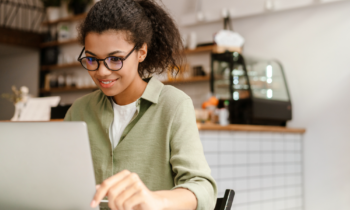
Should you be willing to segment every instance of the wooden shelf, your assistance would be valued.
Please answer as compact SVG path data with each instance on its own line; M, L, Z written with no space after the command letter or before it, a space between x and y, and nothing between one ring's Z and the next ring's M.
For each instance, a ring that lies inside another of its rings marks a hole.
M64 87L58 88L42 89L41 88L40 93L46 93L65 92L72 92L77 91L92 90L96 90L99 88L96 86L92 87L86 87L82 88L72 87ZM168 81L162 83L166 84L171 84L188 83L205 81L209 81L210 77L204 76L198 76L200 77L195 77L187 79L181 79L173 81Z
M197 77L193 77L186 79L178 79L170 81L164 81L163 84L172 84L187 83L200 82L205 81L209 81L210 77L208 76L195 76Z
M51 93L64 92L68 92L83 91L92 90L96 90L99 88L95 86L91 87L86 87L82 88L72 87L64 87L58 88L42 89L41 88L40 93Z
M68 44L79 43L79 40L77 39L69 39L71 40L61 41L62 42L57 41L45 42L40 45L41 49L42 48L53 46L65 45ZM184 54L193 54L203 52L210 52L214 49L214 45L208 45L210 46L197 47L197 48L192 50L188 49L186 49L184 50Z
M79 43L79 40L77 39L69 39L71 40L61 41L57 41L45 42L40 45L41 48L49 47L54 46L64 45L68 44Z
M272 132L291 133L298 133L302 134L306 132L306 130L305 129L291 128L275 126L252 125L248 125L232 124L226 126L222 126L218 124L208 123L197 123L197 126L199 130L208 130L227 131L245 131L264 132Z
M206 46L198 47L192 50L188 49L185 49L184 52L186 54L191 54L203 52L209 52L213 50L214 49L214 45L210 45Z
M52 25L57 24L63 22L68 22L80 20L84 19L87 15L87 13L82 14L63 18L53 21L47 21L42 23L42 25Z
M82 67L80 63L79 62L75 62L75 63L64 64L56 65L45 65L41 66L41 71L54 70L61 70L66 68L81 67Z
M60 69L75 67L79 67L81 64L78 62L70 64L53 65L41 66L41 71L53 70ZM206 46L204 47L199 47L193 50L185 50L184 52L185 54L189 54L201 52L210 52L213 48L213 46ZM63 42L59 42L55 41L55 42L44 43L41 45L46 47L49 46L61 45L63 44L76 43L79 41L75 39L74 40L70 40ZM204 78L199 79L200 80Z

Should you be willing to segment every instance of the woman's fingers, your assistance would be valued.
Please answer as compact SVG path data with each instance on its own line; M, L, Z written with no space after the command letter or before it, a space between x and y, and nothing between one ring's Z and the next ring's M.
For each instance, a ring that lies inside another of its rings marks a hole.
M121 196L126 190L128 193L123 195L126 196L131 196L137 192L142 186L143 184L137 174L133 173L132 173L123 178L121 181L117 183L108 190L107 196L108 194L109 206L112 209L124 210L123 205L124 201L129 197L124 198L119 196Z
M131 173L125 169L124 171L120 172L117 174L103 181L99 188L97 190L94 197L92 202L91 203L91 207L96 207L102 199L107 193L110 188L123 179Z
M114 199L115 206L116 206L118 210L125 210L127 209L125 205L125 201L132 197L139 192L143 190L146 190L142 182L138 181L137 181L133 183L127 188L122 192L115 198Z
M135 206L142 204L144 202L145 194L144 196L144 191L142 190L140 190L131 197L127 199L124 203L124 205L125 209L123 210L131 210L136 209L133 207L137 207Z

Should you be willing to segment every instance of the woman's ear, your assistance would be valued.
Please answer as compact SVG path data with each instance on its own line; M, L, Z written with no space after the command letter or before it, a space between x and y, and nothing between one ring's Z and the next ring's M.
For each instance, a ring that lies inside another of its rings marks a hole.
M145 42L140 49L138 51L138 60L139 62L143 62L145 59L147 55L147 49L148 51L147 45Z

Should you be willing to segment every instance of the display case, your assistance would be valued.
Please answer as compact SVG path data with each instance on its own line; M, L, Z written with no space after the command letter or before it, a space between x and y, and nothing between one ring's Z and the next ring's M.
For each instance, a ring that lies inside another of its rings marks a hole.
M211 58L211 92L220 100L219 107L223 106L225 100L229 101L230 123L235 124L250 124L273 125L278 125L285 126L287 121L292 119L291 101L282 65L277 60L259 59L247 56L243 56L237 52L226 52L219 54L212 53Z

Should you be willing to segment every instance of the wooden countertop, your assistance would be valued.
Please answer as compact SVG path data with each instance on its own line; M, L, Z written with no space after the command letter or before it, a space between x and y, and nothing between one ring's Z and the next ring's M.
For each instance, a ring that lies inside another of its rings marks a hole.
M231 125L226 126L222 126L218 124L207 123L203 124L201 123L197 123L197 126L199 130L208 130L229 131L244 131L265 132L272 132L293 133L299 133L303 134L307 131L304 129L295 128L291 128L275 126L271 126L253 125L229 124ZM63 119L57 119L53 120L49 121L56 122L63 121ZM1 121L4 122L12 122L10 121Z
M291 128L276 126L269 126L255 125L251 125L231 124L226 126L222 126L218 124L204 123L206 124L198 123L197 122L198 129L201 130L210 130L229 131L246 131L265 132L273 132L292 133L299 133L303 134L306 130L305 129Z

